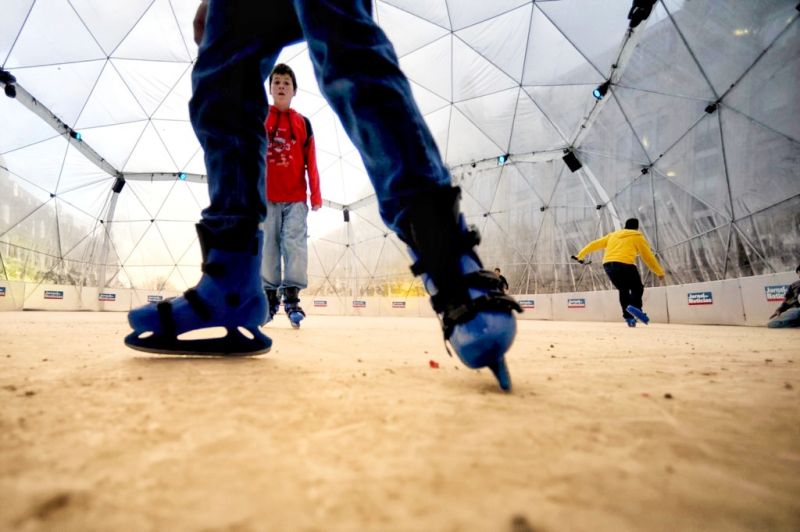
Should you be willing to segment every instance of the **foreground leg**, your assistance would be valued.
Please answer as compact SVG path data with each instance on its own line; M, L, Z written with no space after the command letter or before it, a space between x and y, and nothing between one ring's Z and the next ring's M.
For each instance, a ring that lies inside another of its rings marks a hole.
M434 308L441 319L444 336L464 363L471 368L490 367L503 390L512 387L504 358L516 334L516 323L511 310L521 310L513 299L502 294L497 276L484 270L474 248L478 243L477 232L468 230L459 211L458 190L450 187L450 176L441 159L432 136L414 100L409 83L402 72L392 45L370 16L368 1L341 3L328 0L293 0L306 39L320 88L339 117L350 138L359 151L376 192L382 219L407 245L415 263L411 270L423 278Z
M264 168L266 100L261 72L264 63L272 64L283 46L299 37L299 28L290 6L272 6L262 2L245 3L210 0L205 32L192 73L193 94L190 104L192 125L205 154L210 204L202 213L202 222L197 226L203 258L203 275L198 285L178 298L132 310L128 317L134 332L126 337L126 344L135 349L173 354L250 355L268 351L272 342L257 329L266 317L266 301L260 278L262 233L257 229L265 214ZM183 332L217 326L227 329L225 338L201 340L178 340ZM245 329L249 335L242 335L240 328Z

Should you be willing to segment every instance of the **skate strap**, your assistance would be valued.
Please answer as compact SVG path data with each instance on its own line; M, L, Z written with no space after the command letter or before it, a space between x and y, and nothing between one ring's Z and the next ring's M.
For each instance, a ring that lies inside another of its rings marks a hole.
M201 271L206 274L212 277L219 277L225 274L225 265L221 263L209 263L203 262L201 265Z
M190 288L184 292L184 296L187 302L192 309L202 320L206 321L211 318L212 314L206 303L199 294L195 288Z
M482 270L465 275L461 279L462 287L497 292L497 295L502 295L502 282L496 274L485 270ZM440 292L431 297L433 308L438 312L444 312L453 299L452 294L445 294Z
M157 310L163 335L167 337L176 337L176 327L172 311L172 300L175 298L167 298L157 304Z
M441 319L445 340L449 339L456 325L468 321L481 312L506 312L510 313L514 310L518 312L523 312L518 303L511 297L503 294L493 293L489 293L467 301L457 306L451 306L442 312Z

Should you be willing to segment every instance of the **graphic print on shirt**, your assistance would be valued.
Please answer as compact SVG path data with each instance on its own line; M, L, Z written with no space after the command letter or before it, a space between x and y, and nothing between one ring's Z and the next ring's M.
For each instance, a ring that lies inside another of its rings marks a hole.
M298 140L284 127L280 123L282 118L279 114L275 131L269 135L268 150L268 159L269 163L280 167L289 167L293 159L292 151L294 146Z

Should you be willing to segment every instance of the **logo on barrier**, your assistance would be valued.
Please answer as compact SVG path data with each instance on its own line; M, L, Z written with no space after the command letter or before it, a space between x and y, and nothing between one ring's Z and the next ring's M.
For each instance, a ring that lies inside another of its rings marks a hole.
M575 308L585 308L586 306L586 299L584 298L571 298L567 300L567 304L568 308L572 309Z
M326 307L329 305L328 304L327 300L313 300L313 307Z
M367 302L363 300L353 300L352 303L352 307L355 308L366 308L367 306Z
M0 297L5 297L6 293L6 287L0 287Z
M765 290L766 300L769 302L778 302L783 300L788 289L790 285L771 285L769 286L765 286Z
M406 307L406 302L404 301L392 301L391 306L394 309L405 309Z
M147 298L147 302L150 303L157 303L163 301L163 296L159 295L148 295Z
M525 300L519 300L520 307L524 309L535 309L535 301L531 299L527 299Z
M711 291L704 291L700 292L688 292L688 306L703 305L713 305L713 296Z
M63 291L51 290L45 290L44 293L44 299L62 300L64 297L64 293Z
M116 301L116 294L114 293L100 293L98 296L98 301L105 302L111 302Z

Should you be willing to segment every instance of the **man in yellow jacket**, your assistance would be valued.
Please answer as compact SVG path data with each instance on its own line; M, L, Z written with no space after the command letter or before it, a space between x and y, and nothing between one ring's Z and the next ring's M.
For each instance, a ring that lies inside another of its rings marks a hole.
M584 257L591 252L604 249L603 266L606 273L614 286L619 292L619 299L623 313L623 317L630 327L635 327L637 319L646 325L649 321L649 317L642 311L642 297L644 289L636 263L636 258L639 254L647 266L661 279L664 275L664 271L652 251L646 239L639 230L639 221L635 218L626 220L624 229L609 233L585 246L577 255L570 258L584 264Z

